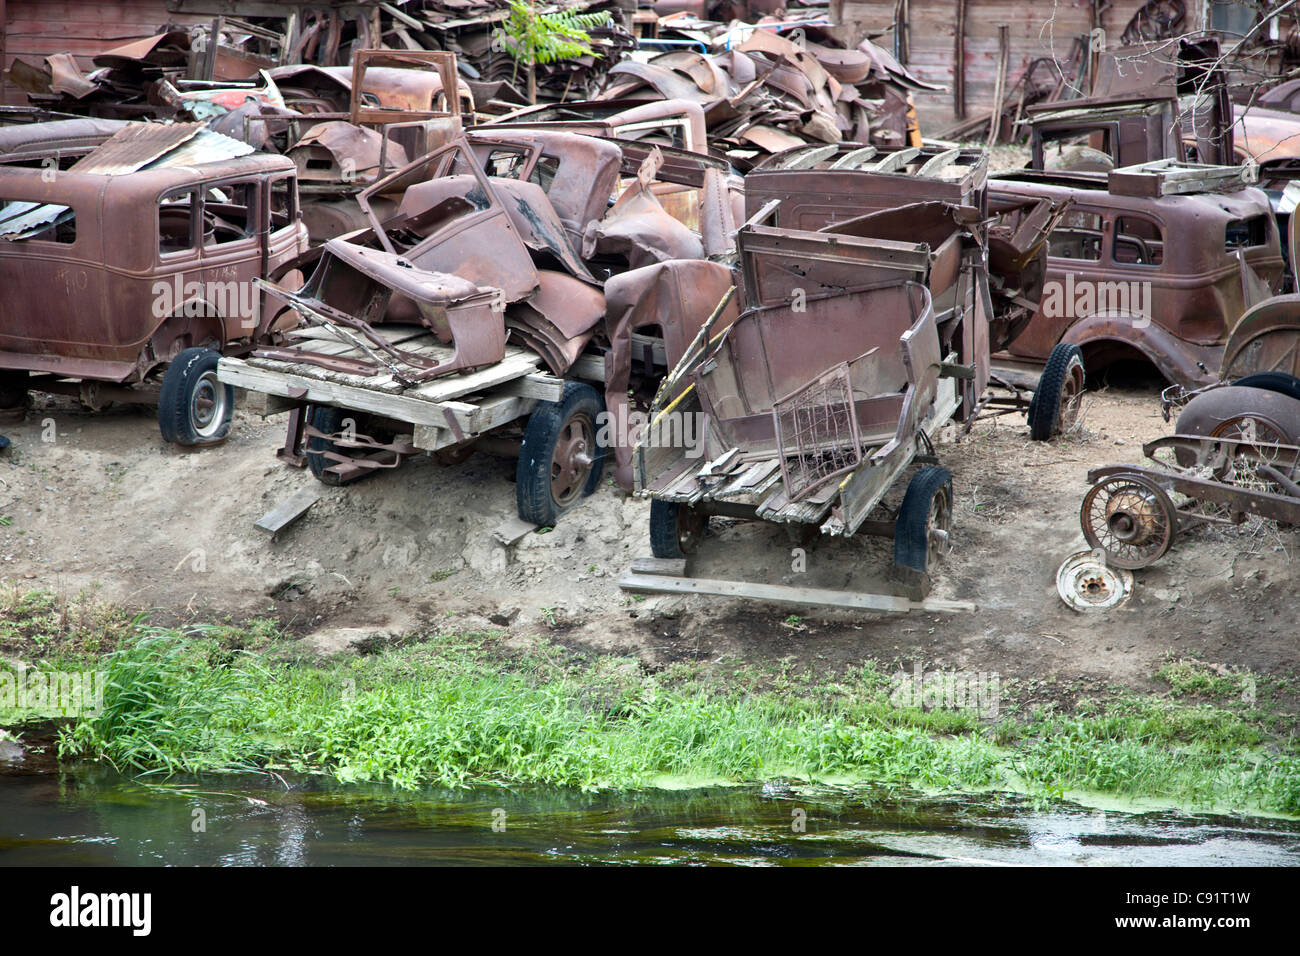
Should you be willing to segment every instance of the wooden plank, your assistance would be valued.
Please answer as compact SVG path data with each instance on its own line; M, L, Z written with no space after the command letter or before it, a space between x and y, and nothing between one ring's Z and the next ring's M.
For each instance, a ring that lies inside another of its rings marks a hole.
M491 533L494 540L506 547L511 547L528 534L537 530L539 526L531 522L526 521L516 516L512 516L500 525Z
M589 381L605 382L605 356L589 353L584 353L569 367L569 374L574 377Z
M244 407L256 412L263 418L268 418L301 407L304 403L300 400L259 392L247 391L248 400Z
M274 536L285 527L295 521L320 499L320 492L314 487L308 487L303 489L281 502L274 508L255 522L255 527Z
M530 411L536 400L509 396L500 398L486 411L480 411L486 406L454 401L457 397L474 393L531 374L535 369L531 362L503 362L464 376L448 376L398 395L353 384L358 376L319 377L300 371L301 366L293 366L294 372L264 366L266 359L254 364L247 360L226 358L219 365L219 378L224 382L257 391L314 404L328 404L392 418L412 425L447 426L444 409L453 412L462 428L483 430Z
M555 402L562 402L565 381L548 373L537 372L501 386L496 390L497 394Z
M514 420L530 414L537 404L537 400L512 396L502 396L486 399L478 403L469 417L469 429L478 433L485 432Z
M638 574L645 574L679 576L685 575L687 562L685 558L672 559L649 557L640 557L634 559L631 565L631 572Z
M789 604L845 608L893 613L916 611L948 613L972 612L978 609L974 603L937 599L914 601L902 597L864 592L822 589L715 579L679 577L656 574L643 574L628 570L619 577L619 585L622 589L637 592L708 595Z
M415 447L428 451L435 451L456 444L458 440L448 428L419 424L415 424L413 430L412 443Z

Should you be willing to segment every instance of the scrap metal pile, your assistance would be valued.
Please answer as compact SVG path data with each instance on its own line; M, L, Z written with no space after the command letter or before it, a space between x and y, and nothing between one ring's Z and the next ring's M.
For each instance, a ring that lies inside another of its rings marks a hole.
M162 30L155 36L107 48L87 63L64 53L47 56L42 63L16 59L7 77L27 93L31 104L51 111L108 118L207 121L233 110L242 114L220 131L239 136L244 113L275 114L286 108L336 114L347 100L351 64L355 51L386 48L398 52L446 51L455 54L466 111L495 116L529 105L525 68L510 54L499 33L509 12L508 0L429 1L375 5L370 15L345 20L335 11L308 11L303 18L216 18L210 25ZM537 102L689 100L704 106L711 150L743 171L763 157L806 142L857 142L881 147L918 146L921 139L908 91L926 88L886 51L867 40L850 49L832 39L827 20L794 13L783 18L765 17L760 25L705 20L686 12L650 19L653 37L633 37L626 13L611 2L562 2L543 10L609 13L608 23L588 29L593 53L536 65ZM366 94L393 108L382 89L366 89ZM267 137L259 126L259 149Z
M32 103L49 109L114 118L173 118L187 109L185 92L196 94L229 81L255 80L261 71L292 65L348 68L355 50L388 48L397 51L443 51L457 54L461 75L477 101L500 110L526 104L522 70L496 35L509 14L509 0L410 0L401 4L373 3L368 15L346 18L333 9L305 10L300 20L289 5L283 17L215 18L212 24L182 29L163 29L155 36L121 45L107 44L87 68L68 53L53 54L40 63L17 59L7 77L28 93ZM606 0L560 0L539 10L609 13L608 23L588 29L593 53L536 65L538 100L584 99L594 93L607 71L637 45L615 4Z
M7 340L0 394L72 388L87 401L155 389L164 431L208 444L225 436L233 403L216 371L234 363L293 410L283 456L333 482L352 480L421 452L463 455L524 422L521 463L547 438L536 480L519 471L520 517L545 525L598 484L605 451L587 426L608 411L617 483L653 498L652 548L661 559L690 553L712 514L895 537L895 564L921 576L946 546L953 491L929 441L941 424L1028 407L1031 438L1047 439L1070 425L1087 375L1135 354L1196 392L1181 396L1204 420L1170 448L1223 465L1248 420L1267 424L1273 445L1300 446L1300 413L1267 417L1300 396L1297 299L1275 295L1298 274L1300 154L1234 108L1214 41L1178 39L1098 57L1090 98L1028 109L1032 169L990 175L986 151L921 140L909 92L923 87L890 53L865 39L852 49L836 43L821 16L684 4L631 16L616 6L563 6L611 11L610 25L592 33L602 55L547 64L536 75L541 103L525 105L516 64L492 38L508 8L498 0L385 3L351 21L325 10L286 20L228 18L107 48L88 65L64 54L15 64L8 75L31 95L30 120L73 117L0 128L0 177L12 184L1 210L0 257L13 274L75 262L103 277L102 303L128 301L116 256L129 251L140 290L159 276L181 291L214 262L262 295L262 315L145 309L129 342L82 341L67 355L36 326ZM1129 475L1101 519L1110 532L1184 521ZM107 175L136 240L86 263L84 238L109 227L84 200ZM1073 301L1075 281L1134 289L1147 305L1118 312ZM1273 496L1299 492L1296 457L1251 472ZM656 437L691 414L703 422L700 456ZM1034 375L1034 401L988 395L1024 366ZM358 439L329 414L359 400L373 427ZM897 510L883 499L914 461L922 464ZM207 411L179 432L163 418ZM1289 110L1291 93L1281 85L1266 102ZM760 25L705 18L759 14ZM112 325L87 307L82 326ZM1234 391L1254 372L1277 376ZM50 160L69 175L45 179Z
M852 142L880 147L920 146L922 140L908 91L924 87L886 51L865 40L850 50L833 41L825 26L798 19L764 21L761 28L747 25L712 23L679 17L660 22L660 36L700 47L677 49L647 58L631 58L612 67L598 100L684 99L699 103L705 110L710 148L744 172L768 155L810 142L829 143Z

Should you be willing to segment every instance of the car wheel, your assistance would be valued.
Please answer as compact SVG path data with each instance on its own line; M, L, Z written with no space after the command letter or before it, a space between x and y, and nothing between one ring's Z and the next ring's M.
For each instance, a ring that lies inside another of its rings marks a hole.
M1084 388L1085 376L1081 350L1075 345L1060 343L1053 348L1032 398L1029 413L1030 438L1036 441L1046 441L1069 430L1077 420Z
M218 381L217 368L221 355L215 349L197 347L184 350L169 364L163 378L158 408L158 419L160 430L165 440L184 446L197 446L215 444L225 439L230 431L235 401L233 387Z
M706 514L686 504L655 499L651 501L650 524L651 553L657 558L676 559L684 558L694 553L707 530L709 518Z
M604 464L605 452L597 443L597 435L604 404L601 394L587 384L568 382L560 402L540 402L530 416L525 431L516 470L517 509L520 518L542 526L553 526L559 516L597 489Z

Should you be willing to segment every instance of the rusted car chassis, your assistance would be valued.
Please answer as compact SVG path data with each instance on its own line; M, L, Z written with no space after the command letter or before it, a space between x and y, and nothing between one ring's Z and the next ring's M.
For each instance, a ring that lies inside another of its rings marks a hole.
M1169 551L1179 533L1197 524L1240 524L1250 517L1266 518L1290 525L1300 524L1300 445L1227 435L1174 434L1144 444L1143 453L1154 465L1113 465L1089 470L1087 479L1093 485L1085 497L1080 512L1081 527L1090 546L1103 552L1109 564L1130 570L1150 565Z
M340 348L320 349L319 339L254 348L246 363L223 363L222 379L316 408L291 415L283 457L308 463L322 480L341 483L420 451L440 452L443 459L481 447L503 448L495 431L526 419L520 462L540 443L557 476L546 488L530 473L519 482L521 518L547 524L597 481L604 454L594 435L602 411L625 417L633 377L675 361L731 279L727 264L707 260L730 252L731 209L725 198L724 164L701 155L641 143L600 139L558 131L495 129L470 132L361 190L357 199L371 226L325 243L306 285L262 284L279 305L274 315L294 313L305 328L327 335ZM698 234L660 206L653 187L665 181L701 191ZM509 387L558 404L572 427L567 439L546 430L529 440L535 422L561 412L499 392ZM363 410L376 427L345 435L331 416L336 409ZM610 437L620 480L629 471L631 447L616 428ZM587 382L604 383L605 402ZM468 381L485 382L484 389L459 389Z

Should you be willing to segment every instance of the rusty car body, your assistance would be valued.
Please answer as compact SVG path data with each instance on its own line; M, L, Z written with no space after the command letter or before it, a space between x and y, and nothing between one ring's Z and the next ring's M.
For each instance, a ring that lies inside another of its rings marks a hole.
M290 160L269 154L249 155L247 147L195 127L136 124L126 126L55 176L42 166L0 165L0 316L0 369L11 401L31 389L71 392L96 407L109 400L147 401L156 394L147 387L186 349L201 348L219 352L249 345L268 330L262 323L252 282L306 250L306 231L298 220L295 168Z
M1070 203L1070 209L1049 238L1045 294L1025 328L994 361L1010 373L1037 370L1061 342L1080 347L1086 369L1097 373L1118 359L1146 360L1171 382L1192 386L1208 384L1217 377L1228 333L1247 308L1279 288L1284 268L1278 229L1265 193L1242 183L1242 167L1229 167L1226 183L1198 188L1194 182L1177 187L1192 192L1160 194L1161 171L1144 166L1107 174L1025 171L998 174L990 183L990 211L1032 197ZM1213 166L1190 169L1198 176L1210 176Z

